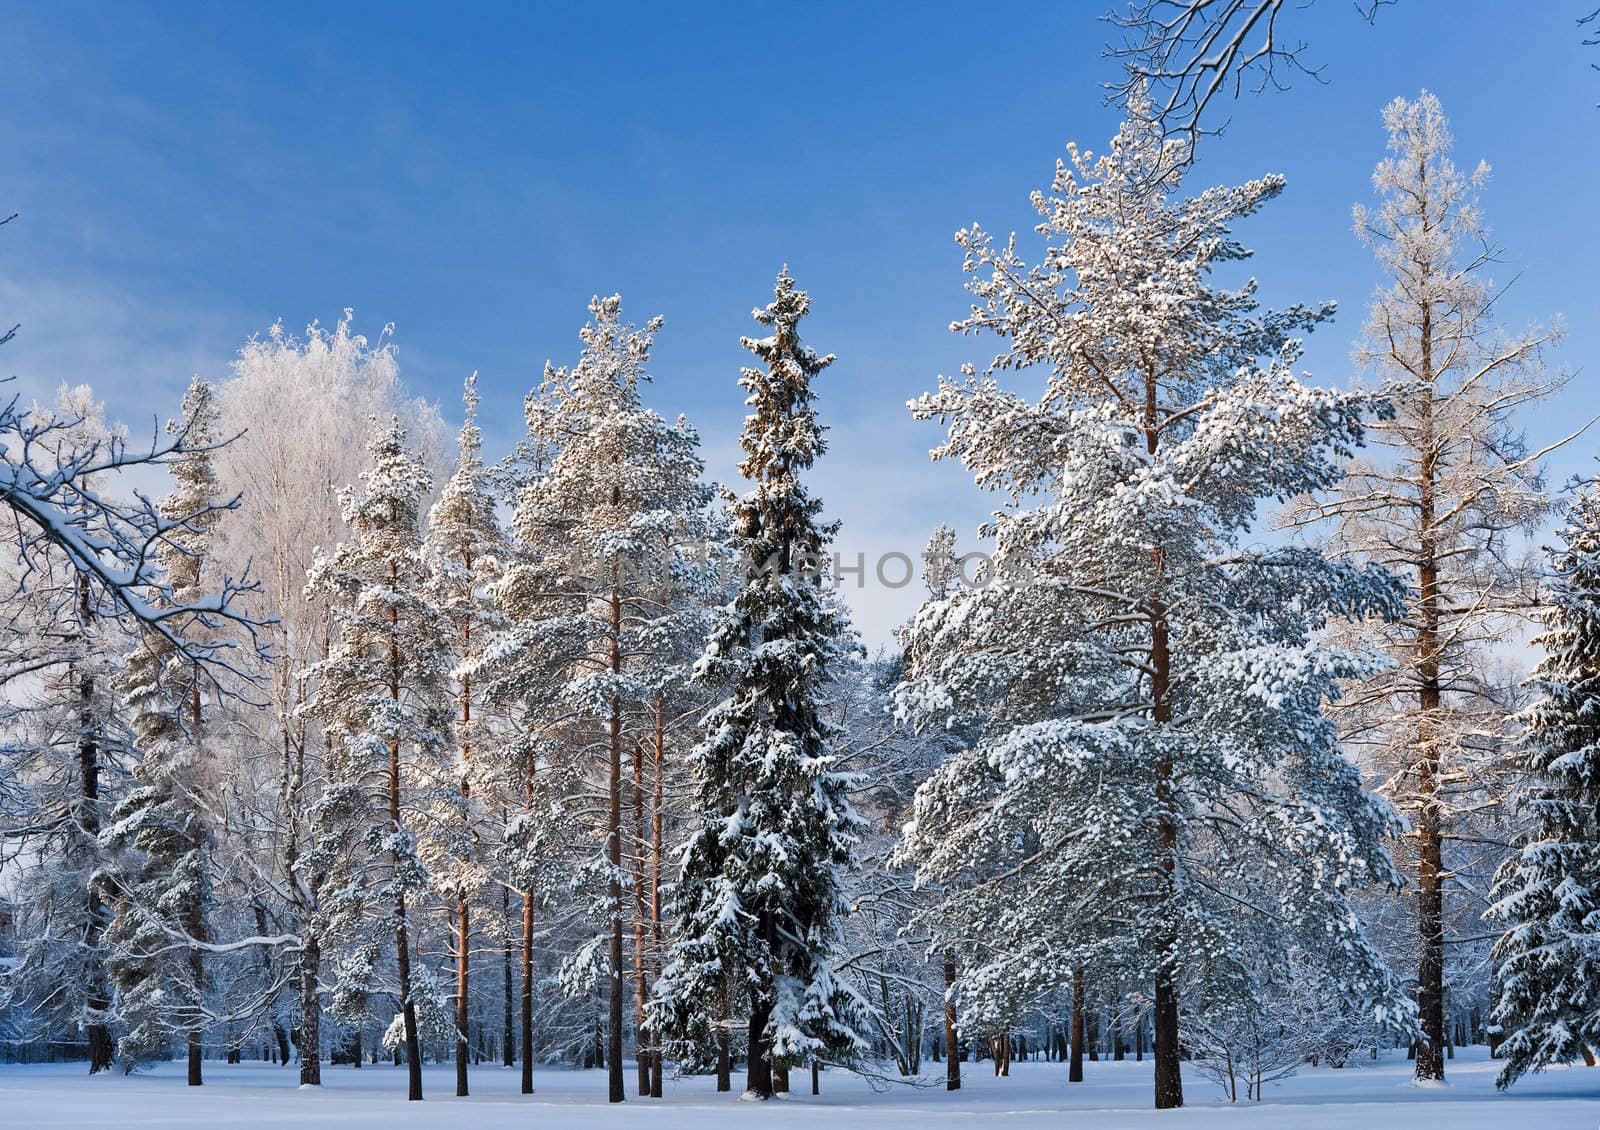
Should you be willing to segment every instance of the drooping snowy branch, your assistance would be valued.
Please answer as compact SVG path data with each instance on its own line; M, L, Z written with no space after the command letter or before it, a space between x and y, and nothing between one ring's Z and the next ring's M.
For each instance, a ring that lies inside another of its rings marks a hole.
M139 490L120 498L102 489L100 483L147 468L164 468L231 442L197 437L188 425L169 428L170 436L133 450L120 435L83 441L73 436L78 420L28 409L15 397L0 407L0 502L10 513L20 588L44 570L46 553L59 552L92 587L108 613L129 625L156 633L215 678L224 671L249 678L249 666L233 657L242 640L259 651L256 632L260 622L242 607L241 597L257 588L248 575L220 577L209 592L180 594L161 556L187 554L183 543L221 511L237 509L239 497L205 503L188 513L169 513Z

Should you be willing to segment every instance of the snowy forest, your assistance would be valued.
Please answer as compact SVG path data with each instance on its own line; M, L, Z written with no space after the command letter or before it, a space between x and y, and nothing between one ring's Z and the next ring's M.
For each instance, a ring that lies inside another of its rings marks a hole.
M429 400L402 375L401 331L361 332L356 319L239 328L234 359L143 419L111 419L102 389L66 373L54 401L0 391L0 1081L55 1079L40 1111L85 1085L117 1111L110 1080L150 1085L163 1113L235 1076L318 1103L357 1074L372 1100L499 1096L518 1120L566 1125L528 1103L649 1104L849 1096L859 1124L892 1124L868 1104L917 1094L916 1117L1032 1079L1028 1110L1113 1077L1127 1088L1101 1107L1256 1106L1286 1087L1379 1070L1415 1104L1453 1094L1458 1061L1486 1079L1485 1102L1599 1093L1600 875L1600 482L1551 480L1550 459L1600 453L1572 368L1553 358L1564 322L1503 318L1488 164L1457 148L1442 100L1414 86L1373 95L1369 150L1338 157L1372 172L1352 229L1384 281L1356 317L1311 293L1272 306L1274 255L1252 256L1252 227L1287 189L1265 153L1256 176L1216 184L1200 161L1236 82L1296 63L1272 36L1278 1L1167 2L1115 17L1116 134L1067 138L1065 152L1014 155L1038 180L1033 231L962 227L951 262L968 304L936 312L972 359L904 406L934 460L958 467L989 516L976 530L930 523L923 542L864 567L909 576L921 603L880 647L854 628L836 517L815 478L830 457L830 381L872 379L806 321L835 300L774 254L771 290L752 294L746 365L712 389L743 408L736 477L714 482L696 423L652 383L663 318L603 292L581 309L531 388L466 374L458 399ZM1348 371L1307 373L1302 352L1311 333L1354 339ZM29 331L25 311L1 310L0 360ZM519 440L494 447L485 420L516 419ZM1541 404L1564 426L1529 426Z

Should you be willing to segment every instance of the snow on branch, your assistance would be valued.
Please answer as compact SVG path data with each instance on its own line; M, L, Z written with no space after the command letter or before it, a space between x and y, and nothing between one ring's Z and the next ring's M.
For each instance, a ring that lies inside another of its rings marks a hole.
M1105 54L1124 63L1124 79L1108 84L1111 100L1125 104L1138 90L1147 89L1155 100L1156 118L1166 136L1182 137L1192 144L1204 131L1201 118L1217 95L1229 92L1237 98L1248 80L1254 93L1288 87L1288 77L1296 72L1321 81L1321 68L1308 65L1301 57L1308 44L1283 38L1279 22L1286 0L1134 0L1124 12L1111 12L1104 19L1122 32L1122 42L1108 45ZM1395 0L1363 0L1355 6L1365 20L1372 22L1379 8ZM1310 0L1294 8L1310 7Z
M187 425L139 450L130 449L120 436L87 440L75 438L80 420L30 412L15 397L0 406L0 503L12 514L20 587L46 570L49 550L63 555L119 621L161 636L216 682L225 672L249 679L248 665L233 658L245 639L257 655L266 645L256 637L261 622L242 609L238 598L259 588L249 576L221 578L212 591L197 595L179 593L161 562L161 554L182 556L193 552L183 543L215 513L237 509L239 496L180 514L168 514L141 491L121 499L99 492L95 483L141 468L161 467L223 446L232 439L207 444L196 439Z

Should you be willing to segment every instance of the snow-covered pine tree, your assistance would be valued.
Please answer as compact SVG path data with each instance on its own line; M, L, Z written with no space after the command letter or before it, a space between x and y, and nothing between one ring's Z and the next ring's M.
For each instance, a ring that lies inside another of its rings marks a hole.
M334 1011L350 1016L362 1007L373 986L376 931L385 921L392 928L410 1100L422 1100L419 1004L431 1013L442 1011L435 1000L418 1000L433 978L422 971L413 943L410 911L427 890L427 870L419 855L415 808L455 789L443 752L451 732L448 640L440 628L444 616L431 598L421 530L421 506L431 487L431 474L405 444L405 433L396 417L373 436L360 488L343 491L343 514L353 539L318 557L308 572L307 596L328 598L339 632L328 657L308 669L314 689L304 709L322 722L327 734L324 791L311 814L315 838L302 864L321 886L329 925L319 933L340 946Z
M1526 776L1524 799L1532 825L1497 875L1489 917L1505 928L1493 951L1499 963L1497 999L1491 1016L1506 1032L1496 1054L1505 1060L1496 1085L1507 1088L1524 1073L1575 1060L1600 1042L1600 490L1593 481L1583 484L1573 502L1552 561L1552 581L1541 614L1545 630L1534 643L1546 650L1529 683L1539 697L1520 717L1524 730L1517 759Z
M598 884L593 910L606 929L568 962L566 981L577 990L592 987L603 968L608 996L607 1062L611 1102L625 1099L622 1053L626 990L623 939L629 878L624 867L623 758L640 758L640 745L628 732L654 698L650 661L684 612L658 600L661 581L683 568L682 555L702 538L709 492L702 482L698 435L683 419L671 424L642 404L641 390L658 317L641 330L623 321L619 295L591 302L591 320L580 333L585 348L573 368L547 366L543 387L525 403L533 444L548 453L548 463L517 492L512 531L535 559L510 572L499 590L515 625L483 665L499 696L543 695L542 685L554 674L561 710L581 724L567 732L600 754L605 801L601 856L586 870ZM577 795L573 803L590 812L589 799Z
M1136 99L1109 152L1098 157L1070 146L1050 192L1033 195L1048 248L1034 267L976 226L958 234L976 303L956 331L995 334L1003 344L992 364L913 402L914 415L949 425L935 458L958 459L1006 502L981 532L993 538L993 566L980 582L924 606L906 635L910 666L898 706L914 722L971 727L976 736L920 789L904 846L925 881L945 886L933 944L968 956L957 987L964 1014L1014 1014L1017 1002L1070 985L1075 969L1112 968L1153 994L1156 1107L1180 1106L1180 1010L1252 993L1252 962L1311 958L1355 1002L1405 1027L1409 1002L1363 934L1346 896L1358 884L1398 882L1382 843L1397 821L1343 757L1322 707L1341 679L1369 672L1367 661L1319 645L1316 633L1333 618L1398 614L1401 589L1382 569L1358 569L1312 551L1247 544L1260 504L1331 484L1361 435L1361 398L1303 385L1291 371L1300 332L1332 312L1324 306L1261 312L1254 281L1226 290L1212 275L1249 255L1230 229L1282 191L1279 175L1182 198L1183 142L1163 141L1147 99ZM1041 373L1044 391L1035 401L1000 387L997 373L1027 366Z
M572 760L562 756L562 724L568 714L560 694L563 673L572 661L558 614L567 598L563 555L551 532L539 521L516 522L516 502L522 491L547 474L557 438L539 432L551 415L535 405L550 394L543 386L530 392L524 404L529 433L492 473L501 499L514 507L511 534L491 597L503 624L475 659L458 667L507 718L515 738L495 744L496 791L501 811L499 858L505 883L520 895L518 913L508 907L506 980L508 1001L512 990L511 951L516 950L521 983L517 1010L507 1004L507 1043L520 1048L521 1093L534 1093L535 983L537 912L550 904L561 882L562 862L582 836L563 801L573 792L564 772ZM517 1031L512 1033L513 1011L520 1013Z
M473 776L484 777L492 766L472 758L485 733L482 716L473 716L482 695L474 688L469 668L504 621L488 592L498 575L506 541L497 518L494 485L481 457L482 437L477 422L478 399L476 372L464 382L465 419L458 440L457 466L429 513L426 545L433 601L449 625L455 662L455 733L460 759L457 769L459 793L448 798L456 810L440 814L441 850L428 858L433 887L442 894L454 924L456 968L455 1005L456 1095L468 1095L471 922L471 903L485 888L489 880L479 849L484 823L482 806L473 802Z
M725 530L710 510L704 507L686 516L683 528L671 532L662 548L666 565L647 594L659 612L651 631L641 634L635 654L635 675L648 693L639 713L633 763L632 799L635 818L629 854L633 861L635 1022L642 1048L637 1063L639 1094L659 1098L663 1093L664 1049L648 1023L651 988L661 968L666 932L664 879L667 834L676 834L683 815L680 803L668 808L669 778L673 800L681 799L688 789L683 754L695 743L709 688L693 680L693 668L703 649L713 610L729 598Z
M1404 618L1356 625L1346 634L1355 644L1380 650L1392 663L1348 693L1334 711L1350 749L1412 826L1399 843L1400 859L1414 875L1414 907L1405 913L1417 963L1417 999L1423 1028L1414 1070L1419 1081L1444 1078L1447 965L1464 956L1447 938L1453 923L1476 924L1493 867L1475 863L1482 842L1501 838L1492 824L1503 774L1510 690L1495 658L1507 631L1533 603L1532 570L1513 558L1516 531L1531 529L1549 510L1537 461L1514 423L1515 410L1550 393L1563 382L1544 373L1540 353L1555 334L1541 328L1506 336L1492 323L1496 295L1483 275L1495 256L1475 197L1489 167L1465 174L1450 160L1452 137L1437 97L1424 91L1416 100L1396 99L1383 109L1390 154L1373 171L1380 206L1355 209L1356 231L1374 250L1389 280L1372 304L1360 359L1374 374L1374 392L1393 407L1393 415L1375 421L1368 435L1379 454L1357 460L1327 494L1302 500L1291 515L1293 523L1311 529L1325 548L1381 564L1409 582L1411 594Z
M211 776L202 742L202 686L193 664L168 636L145 629L122 679L138 758L132 788L120 799L102 838L108 847L125 852L126 866L110 871L114 916L106 932L110 973L119 995L119 1016L125 1028L118 1047L124 1061L168 1057L173 1034L185 1036L188 1085L202 1085L203 1038L206 1019L204 951L198 943L206 943L212 899L212 838L200 796ZM192 603L200 598L219 492L211 446L221 438L214 386L195 377L182 402L182 420L169 423L168 433L185 435L195 449L167 466L175 488L159 509L174 521L200 515L170 533L156 552L178 603Z
M705 741L690 755L698 783L698 800L672 901L675 937L651 1005L652 1021L665 1036L694 1050L712 1044L715 1004L731 986L749 999L747 1096L765 1100L772 1095L774 1069L822 1058L851 1058L865 1046L860 1033L864 1003L833 970L830 962L842 904L840 871L852 865L860 823L848 800L849 778L836 770L832 750L837 734L822 712L822 698L832 667L846 651L847 627L824 586L822 563L836 526L820 522L821 506L800 480L826 446L813 404L815 378L833 360L802 344L797 330L810 302L785 270L777 278L774 302L753 314L772 334L742 342L765 366L744 369L739 383L748 393L741 472L754 486L745 496L727 498L732 541L745 575L733 601L718 614L696 673L728 691L704 720Z

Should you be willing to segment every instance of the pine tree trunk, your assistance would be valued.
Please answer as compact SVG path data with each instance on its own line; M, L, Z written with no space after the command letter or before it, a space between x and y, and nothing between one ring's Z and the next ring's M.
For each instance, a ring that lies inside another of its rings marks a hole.
M1084 978L1082 969L1078 969L1073 972L1070 1042L1069 1082L1082 1082L1084 1078L1083 1056L1084 1052L1085 1021L1084 1014Z
M610 978L609 991L609 1030L607 1035L608 1099L613 1103L625 1101L625 1085L622 1060L624 1001L623 925L622 921L621 846L622 817L621 810L621 760L622 730L620 701L613 697L610 706L609 735L609 777L607 854L611 872L608 888L611 911L609 955ZM618 674L622 668L620 645L621 619L620 591L615 583L615 566L610 602L611 631L610 640L610 670ZM618 502L618 492L613 491L613 502Z
M469 1019L470 941L470 908L465 891L459 895L457 922L457 974L455 1019L457 1031L455 1052L457 1097L469 1096L468 1061L469 1057L468 1034ZM464 675L460 681L460 706L462 775L460 781L461 796L465 806L470 797L470 781L468 767L470 763L471 683ZM470 621L463 626L462 641L463 654L470 654ZM470 554L463 560L469 576L473 567Z
M531 890L523 893L521 956L521 1094L534 1094L533 1079L533 947L534 925L534 896Z
M503 1024L501 1046L503 1066L509 1068L515 1065L515 1036L514 1031L512 931L509 903L509 893L505 885L500 885L500 892L502 927L503 1005Z
M781 1062L772 1062L772 1090L774 1094L789 1094L789 1064Z
M663 851L664 738L664 704L661 696L657 695L654 702L655 724L655 739L653 773L653 796L651 820L650 876L650 935L652 952L658 955L663 951L661 885ZM658 1044L651 1055L651 1097L660 1098L663 1094L663 1049Z
M1170 966L1177 938L1169 935L1160 939L1161 965L1156 975L1153 1012L1155 1075L1155 1105L1157 1109L1170 1109L1182 1106L1178 994L1174 973ZM1170 761L1161 760L1156 763L1157 801L1162 814L1157 818L1160 861L1167 888L1163 895L1164 911L1169 914L1175 895L1171 887L1176 870L1177 830L1169 815L1173 799L1171 780L1173 767ZM1164 725L1171 721L1171 708L1167 698L1170 675L1170 657L1165 607L1158 604L1153 613L1152 650L1154 715L1157 724Z
M636 745L632 757L632 774L635 842L638 846L633 855L632 881L634 900L634 939L635 1031L637 1091L639 1097L650 1097L651 1054L646 1033L646 1009L649 993L646 935L648 911L646 893L645 861L642 853L645 840L645 815L643 761L640 750Z
M464 895L460 901L457 917L457 974L455 1018L457 1033L455 1052L456 1082L456 1093L459 1098L469 1095L468 1065L469 1053L468 1031L469 1013L469 950L470 932L469 907Z
M394 915L398 981L402 1008L405 1050L408 1070L408 1101L419 1101L423 1099L420 1046L415 1005L412 994L406 899L403 888L396 892ZM389 761L389 820L391 833L398 837L402 830L400 803L401 785L400 743L392 738L388 743ZM389 613L390 632L389 653L389 693L391 703L398 704L400 699L401 656L395 640L398 623L398 609L391 607ZM397 846L390 854L397 871L403 866L403 858ZM391 564L391 587L398 589L398 567Z
M1178 830L1173 821L1173 765L1169 759L1159 758L1155 764L1157 816L1158 864L1164 876L1159 910L1164 936L1157 938L1159 968L1155 980L1154 1009L1155 1105L1158 1110L1182 1106L1178 996L1172 963L1177 942L1175 913ZM1150 599L1148 614L1151 627L1150 678L1152 720L1158 729L1171 725L1172 715L1170 696L1172 659L1170 649L1168 610L1158 592ZM1155 456L1159 447L1161 422L1157 412L1157 383L1154 375L1146 375L1144 419L1148 455ZM1159 580L1165 574L1164 551L1157 546L1152 555L1152 573Z
M946 991L943 1012L944 1034L946 1049L946 1090L951 1091L959 1090L961 1086L960 1058L957 1052L957 1018L953 990L956 977L956 968L953 958L947 954L944 959L943 970Z
M716 1087L718 1093L731 1092L731 1080L732 1062L729 1033L725 1027L719 1028L717 1040Z
M420 1044L415 1003L413 999L405 896L400 894L396 896L395 913L395 928L398 978L402 1007L405 1053L408 1071L408 1101L418 1101L423 1098Z

